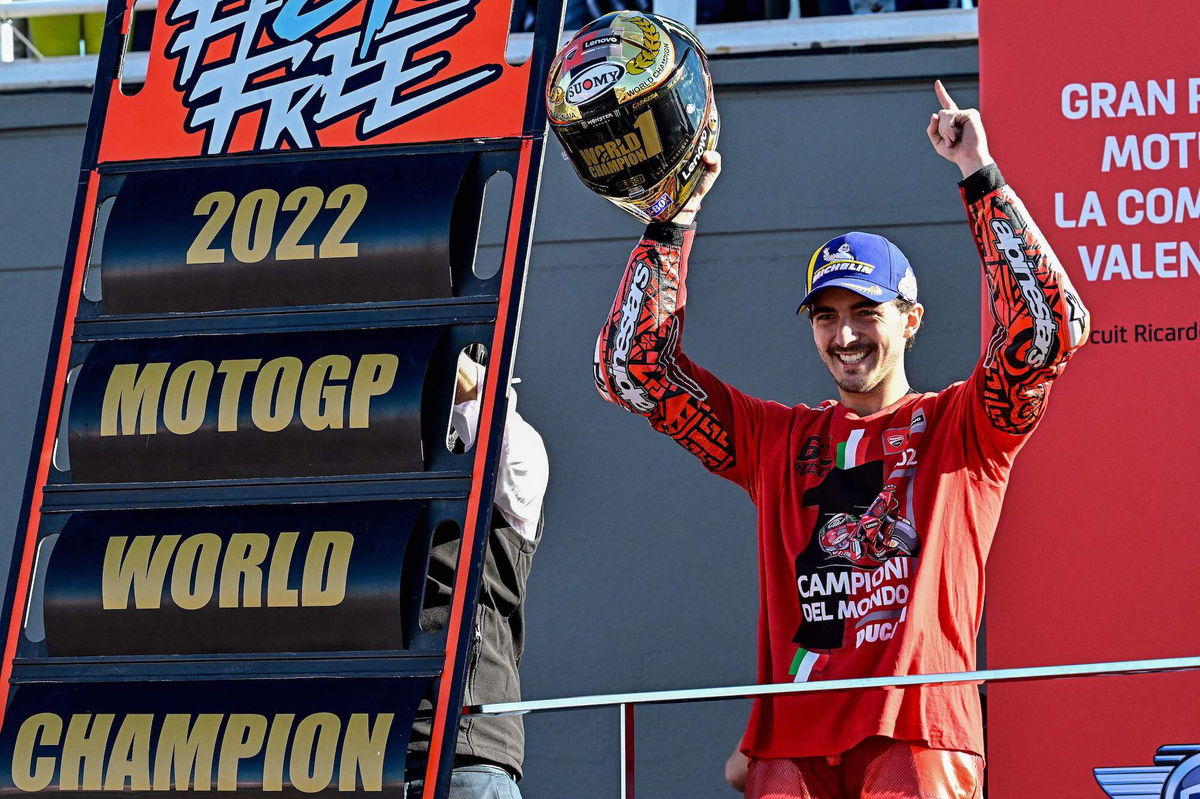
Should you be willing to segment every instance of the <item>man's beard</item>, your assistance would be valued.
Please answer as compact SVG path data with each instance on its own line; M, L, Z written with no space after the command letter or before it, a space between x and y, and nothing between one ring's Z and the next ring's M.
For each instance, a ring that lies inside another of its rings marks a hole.
M865 345L860 347L826 350L826 366L839 389L847 394L868 395L876 391L892 371L893 365L877 360L871 371L848 378L849 382L842 372L845 365L838 357L838 353L849 354L864 353L861 363L874 356L878 359L882 359L878 346Z

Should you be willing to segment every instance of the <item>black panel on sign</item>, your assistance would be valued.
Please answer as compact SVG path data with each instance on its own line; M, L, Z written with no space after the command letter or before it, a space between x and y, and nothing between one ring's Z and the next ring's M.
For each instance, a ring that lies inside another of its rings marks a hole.
M430 533L426 525L417 523L425 502L376 502L313 506L245 507L76 514L66 524L53 551L46 580L44 607L47 651L50 656L197 654L404 649L421 600L422 584L407 585L403 573L408 546L428 552Z
M75 482L126 482L389 473L423 469L420 412L423 386L438 328L411 328L396 330L297 333L268 336L215 336L97 343L80 370L69 413L71 476Z
M384 158L301 161L128 174L118 194L103 246L102 291L106 313L149 313L393 301L451 296L450 224L457 193L472 156L468 154L424 154Z
M178 792L200 797L267 792L274 796L333 796L348 792L368 792L401 798L407 743L413 716L430 680L422 677L403 679L304 679L277 681L101 683L67 686L35 684L19 686L8 708L0 738L0 795L67 793L76 797L126 796L149 797Z

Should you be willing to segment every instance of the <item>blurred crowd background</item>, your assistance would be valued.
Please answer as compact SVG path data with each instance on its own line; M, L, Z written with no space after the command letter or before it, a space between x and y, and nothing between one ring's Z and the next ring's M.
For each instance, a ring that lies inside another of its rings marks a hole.
M976 0L696 0L696 23L700 25L781 19L860 14L874 14L954 8L973 7ZM92 13L34 18L14 21L19 33L16 56L62 56L92 54L99 50L104 14ZM655 11L654 0L568 0L563 30L574 31L590 21L609 12L621 10ZM154 11L146 10L135 13L130 49L135 52L149 50ZM512 28L514 32L527 32L533 29L537 0L514 0Z

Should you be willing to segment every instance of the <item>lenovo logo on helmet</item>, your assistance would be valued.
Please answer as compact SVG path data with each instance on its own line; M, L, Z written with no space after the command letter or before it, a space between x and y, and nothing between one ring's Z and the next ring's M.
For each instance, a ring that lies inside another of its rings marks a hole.
M567 88L567 98L570 103L577 104L587 102L613 87L625 75L625 68L619 64L608 62L602 62L586 68L573 77Z
M699 164L708 144L709 134L707 127L701 129L700 135L694 152L689 160L680 171L679 179L680 183L685 183L691 178Z

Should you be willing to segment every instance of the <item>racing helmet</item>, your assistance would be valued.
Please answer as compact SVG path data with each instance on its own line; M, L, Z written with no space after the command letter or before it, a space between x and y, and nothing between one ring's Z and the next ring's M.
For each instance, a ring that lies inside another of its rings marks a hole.
M546 102L550 126L584 185L642 221L667 221L690 199L704 171L700 162L704 151L715 149L719 127L707 58L694 34L682 24L658 15L620 10L603 16L580 29L555 57L548 76Z

